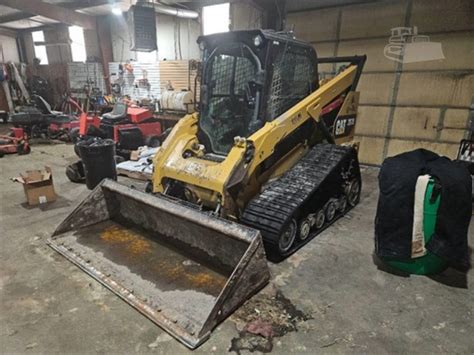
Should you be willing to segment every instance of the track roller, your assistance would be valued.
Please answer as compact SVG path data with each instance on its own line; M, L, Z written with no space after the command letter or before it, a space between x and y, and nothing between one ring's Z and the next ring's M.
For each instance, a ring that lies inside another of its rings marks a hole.
M335 199L330 199L326 204L324 210L325 208L325 213L326 221L329 222L330 222L335 218L338 206Z
M311 226L312 228L313 223L311 215L310 215L305 218L304 218L300 221L299 228L298 239L302 241L307 239L310 234Z
M346 196L344 195L343 195L339 198L338 203L338 209L340 212L344 212L347 208L348 201Z

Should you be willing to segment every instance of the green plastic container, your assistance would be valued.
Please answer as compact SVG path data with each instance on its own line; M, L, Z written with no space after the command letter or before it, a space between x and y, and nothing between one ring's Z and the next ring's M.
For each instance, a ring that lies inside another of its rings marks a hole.
M447 262L439 257L427 251L427 254L419 258L407 259L400 259L387 257L383 258L384 262L394 268L411 274L424 275L437 274L445 270L448 266ZM429 242L433 235L435 230L438 209L440 204L441 196L439 195L433 203L430 202L435 184L433 179L430 179L426 191L424 200L423 223L423 228L425 239L425 245Z

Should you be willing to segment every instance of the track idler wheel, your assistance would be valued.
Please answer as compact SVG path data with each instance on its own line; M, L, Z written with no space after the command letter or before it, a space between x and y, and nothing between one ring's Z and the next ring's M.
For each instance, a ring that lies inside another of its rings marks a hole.
M283 254L287 253L291 248L293 244L297 234L297 225L296 221L293 217L281 234L278 243L278 248L280 253Z
M346 188L346 192L348 204L352 207L354 207L358 202L360 197L361 187L360 181L357 179L353 179Z

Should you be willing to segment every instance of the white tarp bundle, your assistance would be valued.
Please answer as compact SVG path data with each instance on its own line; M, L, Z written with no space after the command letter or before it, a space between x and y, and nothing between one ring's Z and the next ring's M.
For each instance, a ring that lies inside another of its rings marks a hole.
M138 149L138 160L130 160L117 164L117 170L119 174L123 174L132 177L136 177L138 174L143 176L143 179L151 179L153 168L152 158L156 153L159 148L150 148L145 146Z

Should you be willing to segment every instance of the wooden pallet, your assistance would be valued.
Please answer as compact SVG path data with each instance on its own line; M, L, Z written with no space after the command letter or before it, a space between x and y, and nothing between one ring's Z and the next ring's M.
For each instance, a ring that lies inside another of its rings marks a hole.
M144 181L150 181L152 178L152 174L150 173L139 171L135 171L119 168L117 168L117 174L126 176L130 178L139 180Z

